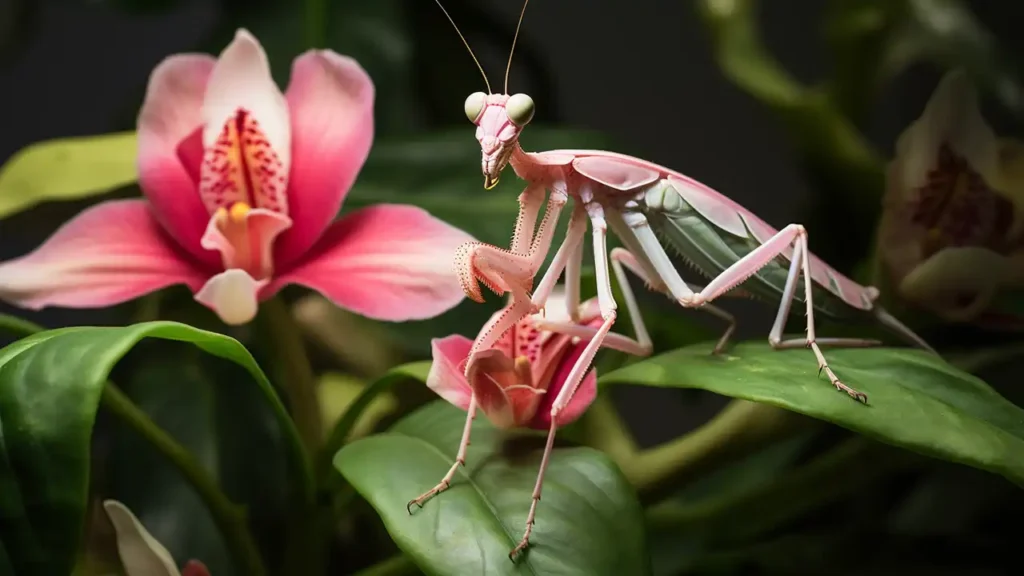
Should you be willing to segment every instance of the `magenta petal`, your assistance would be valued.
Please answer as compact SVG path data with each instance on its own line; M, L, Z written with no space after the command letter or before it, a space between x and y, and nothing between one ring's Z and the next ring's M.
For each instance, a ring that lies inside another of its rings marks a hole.
M180 253L151 214L150 207L145 200L118 200L101 203L89 208L65 224L33 252L20 258L0 263L0 298L19 306L32 309L56 306L75 308L95 308L118 304L171 285L185 284L194 290L203 284L204 274Z
M283 273L267 290L273 292L287 284L298 283L316 290L339 306L377 320L402 321L431 318L447 311L462 301L464 294L453 269L455 249L473 238L419 208L411 206L382 204L355 211L331 226L321 240L297 267Z
M460 335L452 335L444 338L431 340L432 358L432 364L426 382L427 386L445 400L463 410L467 410L471 399L471 390L463 372L463 367L472 346L472 340Z
M199 197L197 186L190 173L198 173L198 166L186 169L178 152L179 145L202 125L201 110L206 85L215 63L214 58L206 55L185 54L168 57L155 68L150 78L145 99L137 121L139 149L138 163L140 187L152 204L155 217L179 244L201 261L217 266L219 259L217 254L200 248L200 244L209 216Z
M586 347L586 341L575 345L565 356L554 375L550 387L542 400L529 426L536 429L546 430L551 426L551 409L558 394L564 387L569 374ZM557 422L558 426L565 426L575 421L586 411L596 398L597 392L597 369L591 369L584 376L574 395L560 414Z
M343 200L353 183L369 152L374 132L373 114L374 86L370 78L355 60L327 50L307 52L295 60L286 96L291 120L292 157L289 178L289 215L296 225L282 236L276 245L276 261L285 265L298 259L313 246L338 213Z

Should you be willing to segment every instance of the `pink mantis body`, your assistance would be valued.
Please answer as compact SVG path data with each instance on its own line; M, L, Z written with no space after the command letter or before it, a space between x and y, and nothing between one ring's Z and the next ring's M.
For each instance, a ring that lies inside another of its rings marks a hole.
M850 338L818 338L815 331L815 309L831 316L864 315L882 323L915 345L931 350L924 341L875 304L879 290L857 284L809 252L806 230L798 223L776 230L736 202L679 172L630 156L597 150L560 150L536 153L523 152L517 138L532 118L535 106L530 96L476 92L465 100L466 117L477 126L476 137L481 147L484 188L493 188L508 164L528 185L519 198L520 210L509 250L475 241L459 248L455 264L464 290L471 299L483 303L481 284L499 295L511 293L511 301L501 314L496 314L474 342L467 361L467 375L478 358L523 318L541 311L564 270L568 322L534 320L536 328L589 341L551 406L551 423L522 539L511 553L510 558L527 547L560 414L566 408L599 349L605 347L640 356L649 356L653 347L624 272L628 268L651 289L665 294L686 308L700 308L730 322L714 349L715 354L724 349L735 326L733 316L710 303L731 291L780 300L779 310L768 341L775 350L809 346L833 386L864 403L867 396L843 383L829 367L820 345L855 347L878 345L879 341ZM591 227L601 325L595 328L579 324L580 272L588 219ZM805 338L783 339L783 332L802 272L808 329ZM477 404L472 399L455 464L437 486L409 503L419 505L447 488L464 459ZM710 280L704 287L686 282L673 265L655 230ZM618 312L612 292L610 269L615 272L633 324L635 338L611 332ZM558 218L571 198L573 207L565 237L535 290L534 280L551 247ZM606 238L609 226L625 247L607 251ZM780 256L790 263L785 269L778 265Z

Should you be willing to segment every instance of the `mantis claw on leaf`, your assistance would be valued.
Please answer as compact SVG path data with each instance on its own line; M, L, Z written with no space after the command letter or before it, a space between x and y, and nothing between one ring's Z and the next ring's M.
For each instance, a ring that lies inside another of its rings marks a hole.
M482 352L490 351L510 330L520 330L525 321L533 328L587 341L550 406L550 425L522 538L509 554L513 560L528 547L545 475L559 423L599 349L604 347L643 357L652 354L652 344L624 270L628 269L650 289L666 295L683 307L700 309L729 322L713 353L724 351L735 327L735 318L711 303L722 296L754 296L780 305L767 341L776 350L807 347L814 353L819 369L836 389L865 404L866 395L842 382L827 364L821 346L859 347L881 345L880 341L850 338L818 338L815 328L815 313L840 320L879 322L910 343L931 350L927 343L877 305L878 289L855 283L810 252L807 231L798 223L776 230L748 210L709 187L678 172L638 158L597 150L560 150L532 153L523 151L517 139L533 117L536 105L527 94L508 94L508 67L503 94L493 94L482 67L456 26L457 31L483 75L488 92L474 92L465 101L466 117L474 123L482 154L481 165L485 189L494 188L507 165L528 185L519 198L520 209L509 249L474 241L458 248L455 267L468 297L482 303L481 285L500 295L510 294L510 303L484 326L469 352L464 374L472 374ZM580 270L589 220L597 283L597 314L589 324L580 324ZM441 482L408 504L419 506L446 489L465 460L472 422L481 401L475 388L468 402L466 423L455 462ZM807 326L805 338L783 339L783 332L802 277ZM534 280L553 243L555 223L571 199L572 211L566 234L550 265L534 290ZM635 338L611 332L618 312L611 286L611 272L615 273L635 331ZM543 310L561 273L565 273L565 322L532 316ZM709 281L703 286L686 283L670 260L665 245L687 261ZM609 252L606 240L609 227L625 246ZM537 221L546 198L546 208L538 225ZM528 0L516 28L517 37Z

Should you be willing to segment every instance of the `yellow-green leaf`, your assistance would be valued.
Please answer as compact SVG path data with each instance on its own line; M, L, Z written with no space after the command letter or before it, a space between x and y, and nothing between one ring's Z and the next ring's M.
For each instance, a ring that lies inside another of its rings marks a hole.
M57 139L35 143L19 151L0 168L0 219L48 200L74 200L102 194L137 181L137 134L133 131L93 136Z

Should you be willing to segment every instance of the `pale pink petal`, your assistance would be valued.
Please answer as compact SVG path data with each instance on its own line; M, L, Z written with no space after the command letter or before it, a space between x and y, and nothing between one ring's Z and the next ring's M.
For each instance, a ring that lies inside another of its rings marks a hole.
M204 122L203 143L205 148L213 147L226 122L235 118L239 109L245 110L258 122L263 134L273 148L287 175L291 152L291 132L289 124L288 107L284 97L272 78L267 57L261 45L248 31L241 29L236 32L234 40L220 55L210 77L202 107L202 117Z
M194 296L195 300L208 307L216 313L224 323L231 325L245 324L254 318L258 309L258 295L260 291L266 284L266 280L257 281L245 271L238 269L231 269L211 277Z
M377 320L402 321L431 318L449 310L462 301L464 294L453 269L455 248L473 238L414 206L381 204L355 211L334 224L300 264L292 270L284 270L267 291L272 293L284 285L295 283L304 285L316 290L339 306Z
M32 253L0 264L0 299L25 308L40 309L49 306L80 308L104 307L123 302L171 285L186 284L193 290L202 284L205 274L177 248L151 214L150 207L145 200L118 200L101 203L89 208L65 224Z
M278 261L284 264L296 260L312 247L338 213L344 197L350 189L368 154L374 135L373 109L375 85L356 61L328 50L307 52L295 60L286 96L291 116L292 162L289 178L289 214L297 224L276 243Z
M530 424L531 428L546 430L551 426L551 409L558 394L564 387L569 374L586 347L586 341L576 344L564 357L558 369L555 373L552 382L540 404L534 417ZM560 414L557 422L558 426L565 426L575 421L583 414L596 398L597 392L597 369L591 369L584 377L574 394Z
M468 409L471 397L471 390L464 374L463 367L472 346L472 340L460 335L452 335L444 338L431 340L432 364L426 380L427 386L445 400L463 410Z
M102 505L115 530L117 546L122 565L129 576L180 576L176 565L171 555L165 547L151 535L133 513L123 504L115 500L105 500Z
M234 214L224 210L218 212L211 217L201 242L203 248L220 252L224 269L240 268L257 278L263 278L272 274L273 266L271 247L274 240L281 232L289 228L293 224L289 218L278 213L263 209L256 209Z
M155 68L149 79L145 99L137 120L139 184L152 205L155 217L178 243L202 261L216 265L218 256L202 249L199 243L209 216L200 200L194 175L198 175L201 152L193 158L179 155L179 149L202 124L201 107L208 79L214 67L215 59L206 55L185 54L168 57ZM194 162L195 166L185 166L182 162Z

